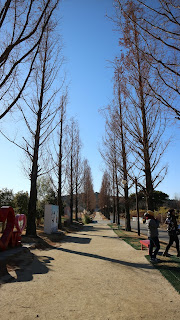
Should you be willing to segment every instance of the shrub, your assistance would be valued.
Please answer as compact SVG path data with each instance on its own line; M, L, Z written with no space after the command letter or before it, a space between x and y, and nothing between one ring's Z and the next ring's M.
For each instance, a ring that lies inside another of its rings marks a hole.
M82 219L83 224L87 224L92 222L92 220L90 216L86 214L83 214Z

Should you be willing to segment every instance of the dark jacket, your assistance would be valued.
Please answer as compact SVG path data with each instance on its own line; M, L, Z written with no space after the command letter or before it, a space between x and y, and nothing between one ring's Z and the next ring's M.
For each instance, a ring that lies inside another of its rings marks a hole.
M158 222L153 218L151 219L149 219L146 221L148 229L148 236L149 238L153 238L158 237Z
M168 217L165 222L168 226L167 225L167 230L169 235L176 235L178 228L177 224L177 220L176 216L172 215Z

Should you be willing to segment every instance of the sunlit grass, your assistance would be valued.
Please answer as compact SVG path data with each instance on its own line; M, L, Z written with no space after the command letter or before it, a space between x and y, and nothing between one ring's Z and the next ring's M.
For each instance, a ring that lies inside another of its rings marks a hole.
M154 267L160 271L161 273L170 283L176 290L179 294L180 292L180 258L179 258L175 256L170 256L172 257L160 257L159 262L155 264L154 263ZM146 255L147 260L150 261L150 259L149 255Z
M159 262L153 264L155 268L159 270L161 273L169 282L175 289L179 294L180 292L180 258L173 255L169 257L164 257L161 255L162 256L158 256ZM117 235L118 237L126 242L130 245L135 249L137 250L141 250L141 247L140 240L143 239L134 232L130 232L126 231L114 224L109 224L109 225ZM145 255L145 256L150 263L150 257L149 255ZM161 249L165 249L165 245L161 245Z

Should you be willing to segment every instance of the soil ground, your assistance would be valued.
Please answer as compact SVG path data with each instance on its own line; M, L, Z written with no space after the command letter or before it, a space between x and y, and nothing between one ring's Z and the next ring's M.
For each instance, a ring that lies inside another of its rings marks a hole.
M75 232L60 236L57 240L51 239L40 243L25 249L5 265L0 278L1 282L0 293L0 315L3 320L31 320L35 319L52 320L58 319L75 320L148 320L152 319L161 320L178 320L180 312L180 296L159 271L150 264L145 257L147 250L138 251L116 236L112 229L107 226L108 221L103 219L101 215L97 212L94 222Z

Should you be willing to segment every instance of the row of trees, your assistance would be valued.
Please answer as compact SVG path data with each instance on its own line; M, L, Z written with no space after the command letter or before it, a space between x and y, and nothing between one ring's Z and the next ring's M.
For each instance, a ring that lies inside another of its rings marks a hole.
M124 217L125 207L125 201L124 196L119 195L118 197L112 193L113 189L111 183L111 178L106 171L103 176L101 188L99 196L99 206L104 215L109 219L112 218L114 223L120 224L120 216ZM173 207L179 210L180 206L179 207L180 203L178 199L169 199L169 197L166 193L159 191L154 190L153 193L154 210L158 211L163 209L162 207L166 208ZM136 197L138 196L138 206L140 211L141 209L141 214L147 210L146 201L144 192L140 189L137 193L131 193L128 198L129 204L129 209L134 216L136 209L137 201ZM118 203L118 211L116 207ZM167 209L165 209L165 213L167 213Z
M73 213L75 210L75 217L77 221L78 219L79 201L82 207L87 211L92 211L95 207L95 200L93 186L93 182L91 170L90 166L87 159L82 159L81 152L82 146L79 129L78 122L73 118L67 120L65 116L65 111L64 107L61 114L61 118L59 130L57 136L58 143L53 144L55 150L55 154L51 153L51 168L53 168L49 170L49 180L52 185L53 189L57 195L57 204L59 207L59 229L62 225L61 218L63 214L64 207L62 199L64 194L69 195L70 217L70 222L73 223ZM56 150L56 145L58 145L58 150Z
M70 193L71 222L73 215L73 208L74 194L76 201L76 216L78 205L78 194L84 182L84 193L89 193L85 201L87 211L93 208L88 202L93 189L91 173L87 160L83 162L80 155L81 147L78 125L74 118L66 120L66 110L68 99L67 89L63 67L64 59L62 52L62 41L58 31L58 18L60 11L60 0L31 0L27 1L13 0L2 1L0 16L0 31L2 42L0 53L0 84L1 110L0 119L5 119L9 116L11 122L11 115L15 113L15 118L18 123L18 129L15 137L12 137L12 125L10 134L4 129L0 131L8 140L24 151L27 159L23 164L30 179L30 192L28 202L27 224L26 235L36 235L37 198L38 180L43 175L47 176L57 197L57 202L59 206L59 225L61 228L61 218L63 211L62 194L66 192ZM83 180L83 173L87 180ZM85 187L87 181L90 185ZM3 128L3 122L0 127Z
M76 180L73 174L73 193L71 196L70 191L72 186L68 182L68 175L66 178L66 187L64 184L63 190L63 195L61 195L62 209L62 214L60 217L61 219L64 214L64 208L72 206L71 218L71 222L73 221L73 217L75 214L75 219L77 222L79 218L78 213L84 211L92 213L96 207L96 202L95 195L93 189L91 170L87 160L84 160L81 167L82 171L80 175L81 179L77 192L75 192L76 188L75 182ZM55 184L55 179L52 183L52 177L48 175L49 176L43 176L38 178L37 183L37 190L36 213L36 219L42 218L44 215L44 209L46 204L51 204L58 205L58 200L59 200L57 184ZM20 191L14 194L13 190L5 188L0 191L0 207L5 206L10 206L14 208L16 214L25 214L28 218L28 210L29 196L28 192ZM67 190L67 194L64 194L65 190ZM73 172L75 169L73 167Z
M113 206L119 218L119 196L124 189L126 223L126 230L130 230L129 197L129 189L135 184L141 189L144 194L146 201L146 209L154 210L154 191L166 175L167 169L167 165L161 165L160 161L168 145L169 141L163 139L167 124L167 120L173 113L176 119L180 119L180 113L178 105L179 89L179 8L178 2L175 0L163 1L151 1L151 5L144 1L136 0L134 1L122 1L115 0L115 10L116 14L113 20L120 33L119 42L121 49L120 55L114 59L113 63L114 71L114 99L104 112L104 116L106 120L106 132L103 142L103 147L101 151L102 156L106 164L107 170L104 175L101 190L102 194L105 189L107 194L111 194L115 202ZM109 185L104 188L107 180L109 181Z

